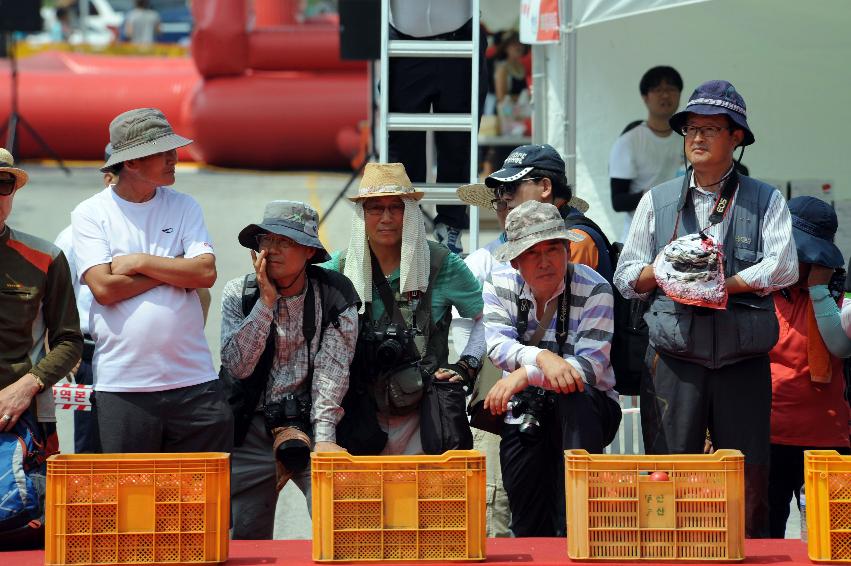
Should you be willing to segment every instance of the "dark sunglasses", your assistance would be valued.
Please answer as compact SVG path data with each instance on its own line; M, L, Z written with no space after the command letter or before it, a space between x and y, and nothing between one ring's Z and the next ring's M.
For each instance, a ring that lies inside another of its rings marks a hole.
M536 183L544 178L542 177L528 177L511 182L498 185L495 190L495 196L499 199L507 196L510 197L515 193L521 184L528 182Z
M16 183L16 178L9 179L0 179L0 196L6 196L10 195L14 192Z

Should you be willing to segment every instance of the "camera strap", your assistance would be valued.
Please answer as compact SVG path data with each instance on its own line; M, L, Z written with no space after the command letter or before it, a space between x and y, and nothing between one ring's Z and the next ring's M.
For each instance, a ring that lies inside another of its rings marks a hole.
M565 280L565 288L558 300L558 316L556 330L556 341L558 345L558 353L559 357L563 357L564 344L566 343L567 335L568 314L570 306L570 269L569 267Z
M391 319L393 323L400 324L407 328L404 318L395 300L395 295L381 269L378 261L371 249L370 250L373 283L377 288L386 312Z
M565 277L565 288L556 301L550 301L545 309L535 332L525 345L537 346L548 329L554 314L558 312L555 337L558 345L558 355L562 358L567 336L567 321L570 304L570 267ZM522 298L518 295L517 307L519 312L516 324L519 340L522 344L522 337L528 329L528 317L533 302L528 299Z
M709 218L709 224L698 232L703 239L706 239L706 230L719 223L722 222L729 210L739 184L739 175L734 166L719 182L723 184L717 196L713 208ZM669 243L676 239L681 215L688 202L688 196L690 189L690 181L693 175L693 168L689 167L684 177L680 197L678 203L676 222L673 233L669 241Z

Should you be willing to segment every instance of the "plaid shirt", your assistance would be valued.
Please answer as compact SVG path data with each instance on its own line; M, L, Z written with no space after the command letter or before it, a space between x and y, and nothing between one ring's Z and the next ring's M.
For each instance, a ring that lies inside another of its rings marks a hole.
M221 356L222 364L235 378L243 379L249 376L260 358L273 321L276 329L276 351L266 389L266 398L273 401L287 394L305 391L307 387L308 353L303 334L303 310L306 293L291 297L279 297L274 309L268 307L259 299L247 317L242 314L242 296L243 276L227 282L223 292L222 307ZM358 328L357 307L350 307L339 316L340 328L330 325L326 328L320 345L319 341L322 310L318 283L311 282L314 286L315 311L317 331L310 345L310 354L314 361L313 381L310 386L312 399L311 418L316 442L335 442L337 425L343 414L341 404L349 384L349 369L354 355Z

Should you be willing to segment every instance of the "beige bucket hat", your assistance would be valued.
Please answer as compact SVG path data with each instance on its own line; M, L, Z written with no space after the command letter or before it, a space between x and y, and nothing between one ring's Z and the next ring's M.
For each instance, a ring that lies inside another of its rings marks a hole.
M476 184L464 185L458 188L456 192L459 199L465 203L483 208L492 209L491 202L496 198L494 189L488 187L481 182ZM567 204L583 213L587 212L590 206L584 199L573 196Z
M0 171L9 173L15 177L15 184L13 192L24 186L28 181L28 174L23 170L15 167L14 159L11 153L4 148L0 148Z
M416 201L420 200L424 195L424 191L417 191L413 186L402 163L368 163L365 167L363 176L358 190L358 194L348 198L353 202L372 197L397 196L410 198Z

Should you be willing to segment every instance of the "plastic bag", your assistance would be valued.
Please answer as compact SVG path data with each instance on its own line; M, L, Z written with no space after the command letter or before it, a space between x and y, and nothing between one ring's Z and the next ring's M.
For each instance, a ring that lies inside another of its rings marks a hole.
M728 297L724 276L723 255L721 248L711 237L698 234L692 234L675 239L665 246L654 262L655 277L660 288L673 300L679 303L716 309L725 309Z

